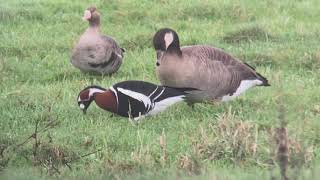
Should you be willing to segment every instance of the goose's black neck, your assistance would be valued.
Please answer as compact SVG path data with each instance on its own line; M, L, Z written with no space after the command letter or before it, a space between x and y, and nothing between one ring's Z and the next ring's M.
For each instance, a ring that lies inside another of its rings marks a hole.
M183 55L182 54L182 52L180 48L179 41L178 43L174 42L171 42L173 43L168 46L170 47L168 47L166 52L172 54L177 54L179 56Z

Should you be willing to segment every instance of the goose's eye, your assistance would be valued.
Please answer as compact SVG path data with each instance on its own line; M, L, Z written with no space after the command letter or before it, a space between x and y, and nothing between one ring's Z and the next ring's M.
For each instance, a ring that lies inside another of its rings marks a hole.
M156 53L157 57L157 60L161 60L160 59L162 55L162 52L161 51L157 51Z

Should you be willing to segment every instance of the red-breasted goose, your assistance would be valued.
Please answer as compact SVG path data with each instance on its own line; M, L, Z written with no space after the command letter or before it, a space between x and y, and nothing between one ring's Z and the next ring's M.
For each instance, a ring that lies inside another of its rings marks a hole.
M129 117L133 118L137 120L141 117L150 115L154 115L164 110L168 107L176 103L184 100L187 93L186 91L194 90L190 88L173 88L161 86L158 86L154 84L142 81L124 81L114 85L108 89L103 88L98 86L91 86L87 87L80 92L77 99L79 107L85 113L90 104L94 100L99 107L107 111L109 111L124 117Z
M71 59L71 63L82 71L85 72L90 72L100 74L111 74L117 71L122 63L124 49L120 48L116 41L112 37L100 34L100 14L95 7L90 7L85 10L84 14L83 19L89 22L89 26L86 30L81 36L78 42L73 49Z
M254 68L247 64L242 62L223 51L223 50L206 45L197 45L180 47L179 39L177 34L174 30L167 28L163 28L156 32L153 39L153 44L157 54L156 73L162 85L174 87L189 87L198 89L200 91L194 91L187 97L190 104L203 101L228 101L238 96L250 88L256 86L270 86L267 79L257 72L256 72Z

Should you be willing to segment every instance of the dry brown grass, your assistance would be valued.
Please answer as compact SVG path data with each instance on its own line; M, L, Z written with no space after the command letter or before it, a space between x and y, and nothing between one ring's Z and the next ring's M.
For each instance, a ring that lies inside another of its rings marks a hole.
M178 160L177 164L178 168L184 170L187 174L191 176L194 175L198 175L202 173L203 169L202 164L198 158L190 155L181 155Z
M246 161L249 159L254 158L258 150L257 141L258 132L257 127L255 124L238 119L233 112L229 108L229 111L218 117L216 123L209 124L209 128L204 128L200 126L197 137L191 137L193 153L202 159L207 160L218 160L223 159L238 164Z

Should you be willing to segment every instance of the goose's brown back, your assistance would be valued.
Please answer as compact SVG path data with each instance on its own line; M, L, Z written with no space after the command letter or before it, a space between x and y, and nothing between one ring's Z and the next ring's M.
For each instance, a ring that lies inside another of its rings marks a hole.
M186 46L181 48L182 56L178 56L173 54L164 54L161 59L161 64L157 69L157 75L163 85L177 87L187 87L202 90L199 101L206 100L213 100L220 99L226 95L231 95L236 92L242 80L251 80L258 79L262 81L265 79L252 68L246 64L234 58L220 49L202 45L196 45L194 46Z

